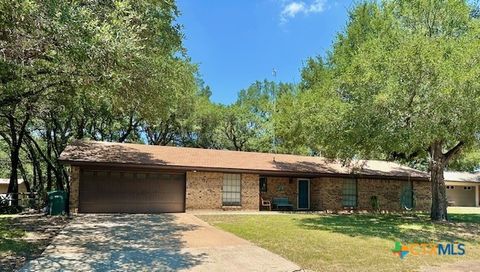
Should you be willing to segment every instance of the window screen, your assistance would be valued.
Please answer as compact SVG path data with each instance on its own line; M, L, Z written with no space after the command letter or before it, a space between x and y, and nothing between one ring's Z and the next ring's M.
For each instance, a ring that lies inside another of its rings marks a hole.
M240 174L224 174L223 185L223 198L222 198L224 207L225 206L240 206L241 204L240 195L241 197L241 178Z
M357 183L355 179L345 179L343 183L342 204L345 207L356 207L357 205Z
M260 192L267 192L267 178L265 177L261 177L259 178Z

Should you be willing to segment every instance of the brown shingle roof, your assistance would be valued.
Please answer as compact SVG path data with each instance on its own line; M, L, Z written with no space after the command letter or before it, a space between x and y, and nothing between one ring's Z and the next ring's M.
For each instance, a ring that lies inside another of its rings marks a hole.
M479 182L480 184L480 172L473 173L467 172L445 171L444 176L445 181L474 182Z
M365 176L379 176L405 178L428 179L427 173L392 162L373 160L362 160L353 162L346 166L339 162L319 157L264 153L206 149L163 146L86 141L76 141L68 146L60 156L60 160L68 164L110 164L139 166L151 166L168 169L210 170L221 171L237 171L278 174L340 175L349 175L353 174Z

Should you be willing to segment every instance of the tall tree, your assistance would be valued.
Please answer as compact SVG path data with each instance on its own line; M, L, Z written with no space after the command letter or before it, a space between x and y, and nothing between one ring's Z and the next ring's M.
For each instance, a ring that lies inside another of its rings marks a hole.
M248 128L252 134L247 141L248 142L249 150L253 150L261 152L267 152L286 151L282 145L284 142L277 136L278 124L278 120L279 113L287 101L288 97L292 97L297 91L296 85L286 83L278 83L271 81L264 80L262 81L256 81L247 88L240 91L236 102L235 106L243 110L239 111L247 114L248 122Z
M472 147L465 150L456 158L449 164L448 169L448 170L453 171L465 171L472 172L479 171L480 169L480 149L478 145Z
M307 86L313 86L314 99L323 105L325 101L337 106L334 112L327 106L317 114L325 128L316 134L319 143L330 155L344 157L360 156L365 157L376 157L394 153L407 157L424 156L428 155L432 186L431 220L447 220L447 207L444 177L444 170L452 159L464 148L477 143L480 130L480 81L480 45L479 41L480 23L478 19L471 16L472 10L467 1L454 0L440 1L418 0L403 1L366 2L358 4L352 11L345 32L338 35L328 61L334 82L332 88L316 87L310 83L311 79L306 77Z
M225 107L222 105L214 103L210 100L211 92L209 87L204 85L203 81L199 79L197 84L199 87L193 107L189 111L188 118L185 120L180 128L180 140L179 145L185 146L206 148L219 149L225 148L221 140L221 136L220 127L222 119L222 115Z
M327 129L333 129L335 126L330 123L334 121L331 117L342 107L332 98L336 95L325 95L321 100L317 94L332 91L332 73L330 67L324 63L322 58L317 57L308 60L302 71L302 78L297 91L283 95L277 100L277 126L276 133L281 151L291 153L309 155L321 155L323 148L320 141ZM330 112L326 116L323 112Z
M0 127L0 135L7 144L9 150L10 166L10 182L8 188L7 193L12 195L12 202L14 206L18 206L18 171L21 163L20 160L20 153L22 144L24 140L28 123L32 117L32 104L27 102L28 103L17 104L8 106L0 115L0 118L6 120L6 125L1 129Z
M159 116L166 116L193 96L196 89L194 78L196 67L190 63L182 44L181 28L175 21L179 13L173 1L146 0L138 1L87 1L73 2L64 0L42 1L0 1L0 53L0 130L2 138L9 144L11 157L11 177L9 193L16 194L17 168L26 164L17 164L21 150L31 156L36 174L47 173L47 188L50 189L53 181L58 189L63 188L66 181L66 173L57 158L71 137L121 141L140 141L140 122ZM46 172L38 168L46 165ZM46 164L38 163L39 158Z

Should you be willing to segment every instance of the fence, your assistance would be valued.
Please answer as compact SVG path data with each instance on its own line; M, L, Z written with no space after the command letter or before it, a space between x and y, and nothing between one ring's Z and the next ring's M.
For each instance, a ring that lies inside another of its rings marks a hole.
M28 193L17 193L18 197L18 206L22 209L29 209L27 208L39 210L44 206L45 202L45 198L40 194L36 192L32 192ZM12 199L15 194L0 194L0 210L4 212L11 210L13 202Z

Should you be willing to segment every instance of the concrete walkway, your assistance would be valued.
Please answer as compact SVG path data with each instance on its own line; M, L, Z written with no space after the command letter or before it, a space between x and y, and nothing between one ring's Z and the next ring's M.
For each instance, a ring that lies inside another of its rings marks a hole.
M236 236L213 227L191 214L131 215L84 215L78 216L55 238L53 242L44 252L41 257L26 264L20 271L290 271L301 270L297 265L281 257Z

